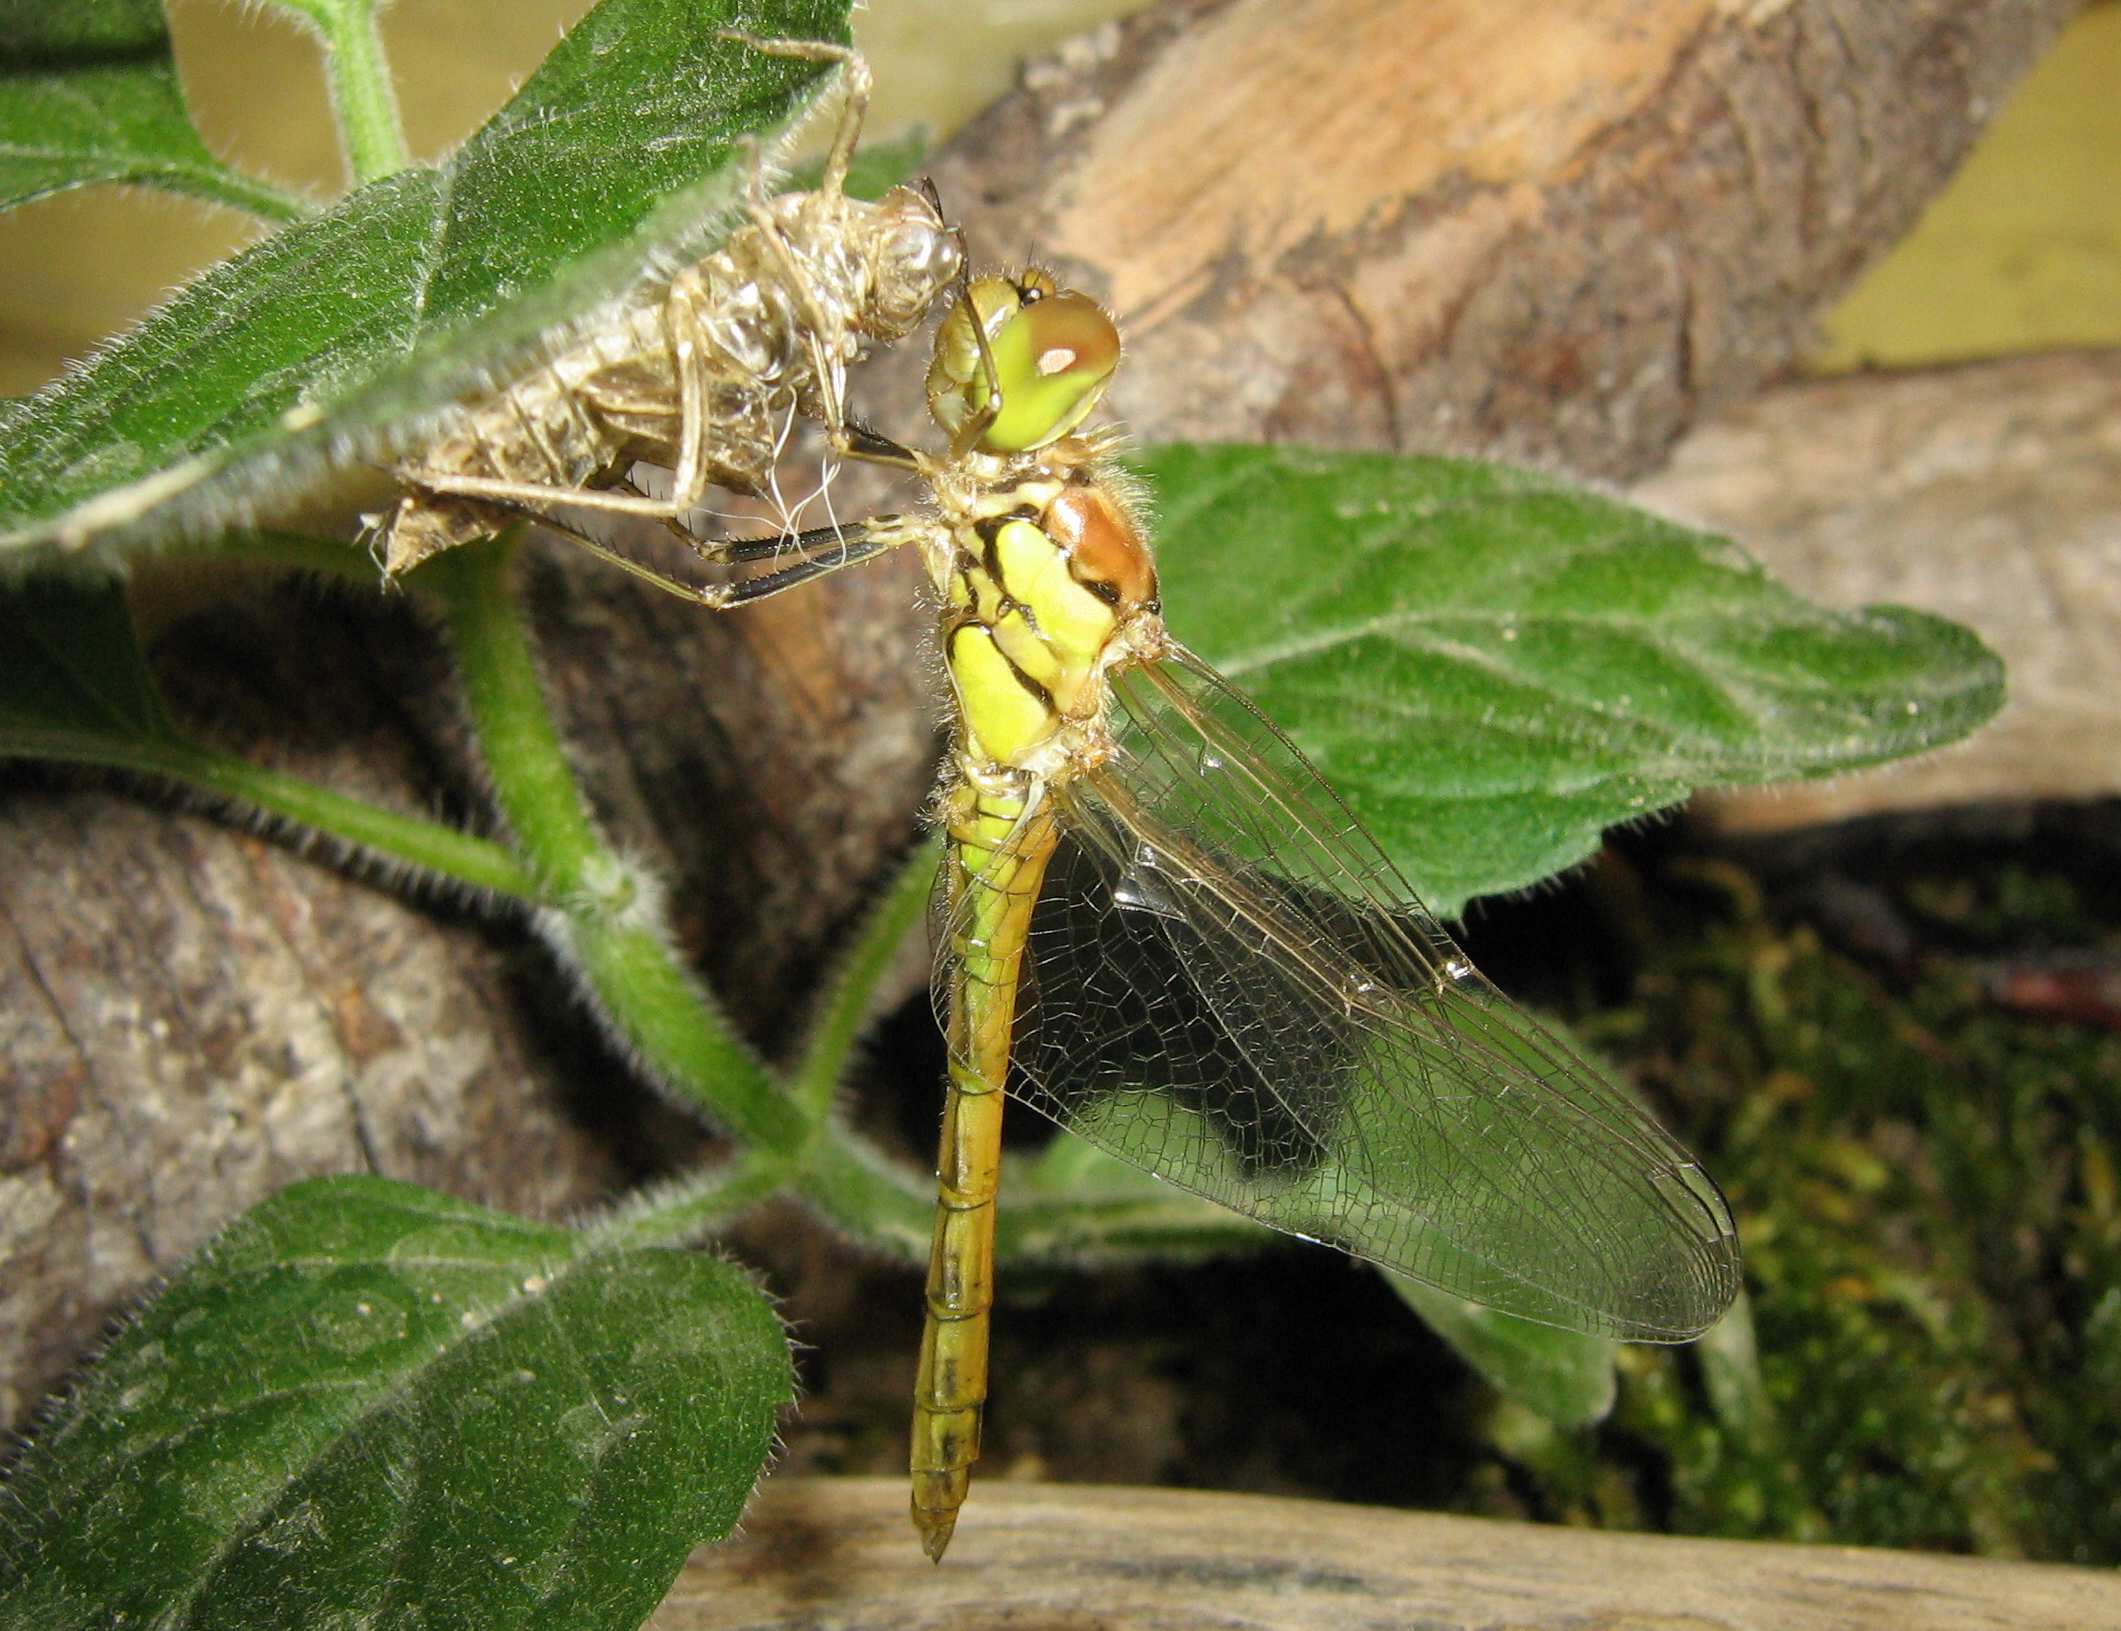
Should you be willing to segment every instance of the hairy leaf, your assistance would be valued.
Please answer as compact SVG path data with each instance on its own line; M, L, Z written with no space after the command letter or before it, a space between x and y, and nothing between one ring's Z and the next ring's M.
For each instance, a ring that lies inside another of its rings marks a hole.
M195 1259L116 1341L24 1455L0 1531L0 1624L42 1627L405 1624L632 1629L657 1602L691 1546L728 1533L754 1484L793 1386L786 1342L766 1301L738 1270L699 1254L657 1248L594 1252L579 1237L380 1178L350 1177L300 1183L253 1210Z
M2003 697L2000 662L1965 628L1900 607L1831 612L1783 590L1736 546L1532 472L1467 461L1182 444L1148 450L1141 462L1159 497L1159 568L1171 628L1217 665L1295 739L1399 863L1433 910L1455 914L1471 896L1527 886L1587 857L1605 827L1676 805L1695 788L1839 773L1938 747L1966 735L1995 713Z
M299 202L228 167L208 152L190 122L174 67L163 8L151 0L76 0L70 4L19 6L0 26L0 210L76 185L131 183L196 194L281 220L303 213Z
M57 64L85 56L167 51L168 29L163 0L14 0L0 16L0 64Z
M110 582L86 583L45 575L0 594L0 756L103 757L91 748L103 743L173 740L172 729L140 648L123 588Z
M846 0L602 0L500 112L444 163L391 174L208 272L84 368L32 397L0 406L0 550L74 550L210 528L266 499L293 495L328 467L411 445L448 401L639 276L650 259L701 250L742 183L738 141L783 130L827 83L821 65L766 56L717 34L732 25L769 35L844 39Z

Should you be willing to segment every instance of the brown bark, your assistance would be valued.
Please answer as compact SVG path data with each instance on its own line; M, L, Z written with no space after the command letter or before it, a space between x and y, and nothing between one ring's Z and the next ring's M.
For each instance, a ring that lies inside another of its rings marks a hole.
M287 1183L318 1174L370 1170L545 1216L611 1192L627 1174L614 1141L586 1129L637 1090L566 1021L562 984L509 925L487 926L444 899L409 902L332 864L334 857L97 777L13 772L0 804L0 1058L0 1423L17 1425L107 1321L232 1217ZM401 608L378 619L289 589L179 623L160 663L175 712L201 736L250 758L387 805L466 804L464 789L425 760L448 710L407 708L401 699L434 686L440 670ZM241 585L165 581L161 604L221 595Z
M1537 455L1612 474L1643 470L1700 414L1780 369L1816 307L1910 218L2062 15L2069 0L1633 4L1190 0L1161 7L1064 55L955 144L936 172L981 256L1051 259L1115 300L1133 349L1116 405L1150 436L1259 436ZM125 1298L270 1188L308 1174L363 1166L532 1212L579 1204L618 1181L630 1160L568 1104L607 1099L623 1070L571 1013L521 925L450 921L232 827L94 786L33 776L9 795L0 895L11 933L0 954L9 1073L0 1136L0 1418L19 1415ZM770 1043L815 979L815 961L912 828L935 748L910 561L888 562L718 621L548 547L530 576L554 699L608 829L668 879L681 944L758 1036ZM185 719L209 739L402 808L483 808L431 637L400 609L356 612L282 593L263 614L186 629L162 657ZM904 381L877 378L861 402L919 401Z
M387 872L362 875L153 790L67 772L16 772L0 788L0 1356L0 1430L18 1425L124 1305L231 1219L284 1184L328 1172L373 1171L535 1216L560 1216L693 1149L691 1124L658 1109L597 1032L517 913L397 893ZM825 590L868 614L710 620L541 551L526 571L551 693L585 783L620 847L666 881L683 949L767 1045L815 985L816 958L914 829L933 746L906 578L890 569ZM225 579L203 594L233 598L217 612L178 619L155 653L181 723L201 739L360 798L491 827L435 638L401 600L380 607L279 589L259 600ZM202 596L165 580L142 587L151 607Z
M2113 1621L2113 1578L2104 1571L1863 1549L1629 1535L1281 1499L989 1480L976 1487L947 1560L933 1569L913 1546L897 1481L771 1478L737 1539L695 1554L649 1625L653 1631L768 1631L844 1623L881 1631L961 1625L1297 1631L1353 1626L1510 1627L1512 1631L1826 1631L1859 1626L1905 1631L2072 1631Z

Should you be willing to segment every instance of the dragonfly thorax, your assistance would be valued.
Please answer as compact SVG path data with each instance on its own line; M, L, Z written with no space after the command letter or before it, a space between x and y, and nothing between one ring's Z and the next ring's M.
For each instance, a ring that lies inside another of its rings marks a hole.
M1121 493L1088 470L1027 481L1005 494L1014 503L988 503L955 519L941 643L963 722L961 750L971 763L1032 768L1051 775L1097 751L1107 704L1105 672L1136 650L1142 623L1156 620L1156 574L1146 544Z
M943 601L942 652L959 704L959 756L966 774L1012 768L1063 781L1106 756L1107 670L1131 656L1149 655L1160 639L1155 569L1129 484L1111 463L1112 434L1077 429L1102 397L1121 354L1117 328L1095 301L1035 268L971 281L941 326L927 383L931 410L953 442L948 458L921 460L939 511L929 564Z

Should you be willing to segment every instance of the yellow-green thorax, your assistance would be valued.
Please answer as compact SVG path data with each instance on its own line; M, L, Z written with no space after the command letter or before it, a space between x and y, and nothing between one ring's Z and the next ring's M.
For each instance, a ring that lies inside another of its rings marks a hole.
M1007 503L955 518L951 531L952 556L943 590L942 654L956 695L961 726L960 754L968 769L1019 770L1050 775L1079 758L1103 727L1106 667L1134 651L1142 622L1154 623L1157 581L1148 549L1122 497L1091 467L1064 472L1050 464L1006 493Z

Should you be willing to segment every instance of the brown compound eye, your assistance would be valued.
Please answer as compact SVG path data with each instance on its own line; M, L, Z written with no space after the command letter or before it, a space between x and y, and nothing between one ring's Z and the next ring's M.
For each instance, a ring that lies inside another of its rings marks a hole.
M1068 554L1071 576L1086 589L1119 609L1134 610L1154 604L1158 591L1153 559L1132 516L1101 486L1079 484L1068 487L1048 507L1042 520L1047 534L1062 543Z
M1111 318L1087 296L1073 290L1055 290L1049 276L1028 274L1018 285L1019 309L991 337L1002 405L978 442L984 450L1003 453L1033 451L1073 430L1098 403L1121 357L1120 338Z

